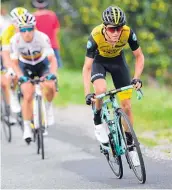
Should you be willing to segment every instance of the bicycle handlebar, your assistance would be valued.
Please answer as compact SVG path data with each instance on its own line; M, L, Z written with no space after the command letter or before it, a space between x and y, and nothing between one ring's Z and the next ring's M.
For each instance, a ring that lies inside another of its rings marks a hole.
M29 81L33 84L39 84L40 82L49 81L48 79L44 78L37 78L35 79L29 79ZM58 84L57 79L50 79L54 81L55 81L56 92L58 92Z
M104 98L105 96L114 95L118 93L129 89L133 89L133 85L129 85L118 89L114 89L106 92L99 95L95 96L95 98L100 99ZM140 100L143 96L143 91L142 93L141 89L137 90L136 89L137 95L137 99Z
M40 82L49 81L48 79L44 78L39 78L31 79L31 78L27 81L30 82L34 85L37 84L39 84ZM58 92L58 84L57 79L53 79L51 80L55 81L56 92ZM20 83L19 85L21 85Z

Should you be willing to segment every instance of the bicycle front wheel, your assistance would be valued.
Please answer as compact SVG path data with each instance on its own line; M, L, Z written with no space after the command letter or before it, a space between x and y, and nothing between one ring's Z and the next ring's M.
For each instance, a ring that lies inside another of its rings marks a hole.
M3 92L1 92L1 120L2 126L6 140L9 142L11 142L12 138L11 126L10 121L10 108L7 106Z
M115 145L112 137L111 136L110 134L109 136L109 141L110 143L111 151L109 151L106 155L107 160L109 165L111 169L118 179L121 179L123 176L123 168L121 156L117 156L115 149Z
M19 125L22 132L23 134L24 128L23 119L22 112L21 110L18 114L17 112L17 120ZM17 91L17 95L19 103L21 106L22 94L20 87L19 88Z
M119 109L116 111L119 119L119 122L121 130L124 140L124 141L126 148L126 158L130 168L132 168L133 171L135 175L141 184L145 183L146 179L146 172L143 158L140 147L140 143L138 141L137 137L131 124L128 118L128 117L122 109ZM137 158L138 156L138 160L139 160L137 165L135 165L132 159L131 155L131 151L135 151ZM129 131L132 137L132 142L127 142L127 137L125 132L127 128L128 132Z
M42 122L42 97L40 96L37 97L38 107L38 120L39 126L37 136L37 141L38 149L37 151L39 155L39 149L41 149L42 160L43 158L44 160L44 135L43 137L44 128Z
M108 151L109 150L104 150L101 146L101 152L103 152L112 171L118 179L121 179L123 176L123 167L122 162L121 155L117 155L116 150L116 145L115 141L114 136L111 132L108 136L109 138L109 142L110 148L109 146L110 150ZM109 126L111 125L115 125L113 124L109 124L106 117L105 115L104 120L107 125L110 131L110 127L111 128L116 126Z

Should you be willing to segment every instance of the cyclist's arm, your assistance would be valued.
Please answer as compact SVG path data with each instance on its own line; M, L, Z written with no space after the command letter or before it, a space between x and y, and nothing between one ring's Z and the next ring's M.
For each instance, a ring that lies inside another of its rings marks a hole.
M11 27L8 27L2 34L2 52L3 64L6 68L10 68L11 66L10 51L10 40L13 33L9 32L9 28Z
M10 51L6 50L2 50L2 54L3 64L6 68L8 68L12 67L11 62L10 55Z
M135 67L135 71L134 78L139 79L141 75L144 68L144 56L140 47L136 50L134 51L133 52L133 53L136 59Z
M10 46L10 56L12 64L12 69L13 67L15 74L16 72L16 74L19 79L22 75L23 77L23 74L19 66L19 60L18 62L19 58L19 54L17 45L15 36L11 39Z
M50 73L55 74L56 76L57 72L57 63L55 55L51 54L53 55L50 55L49 54L48 59L50 63Z
M23 77L23 74L19 66L19 60L17 59L12 59L11 61L12 65L11 63L13 69L19 79L22 75Z
M47 56L48 60L50 64L50 73L55 74L56 76L57 72L57 64L56 57L55 57L53 49L52 50L50 40L48 36L45 36L43 45L44 51L44 52Z
M84 64L83 69L83 76L84 86L85 96L90 93L90 88L91 74L91 70L94 59L95 54L97 49L97 45L93 38L91 37L93 36L90 36L87 43L87 50Z
M135 66L135 70L134 77L135 79L139 79L143 70L144 66L144 56L142 51L138 43L136 35L132 30L130 30L130 34L128 42L132 51L133 51L133 53L136 59Z

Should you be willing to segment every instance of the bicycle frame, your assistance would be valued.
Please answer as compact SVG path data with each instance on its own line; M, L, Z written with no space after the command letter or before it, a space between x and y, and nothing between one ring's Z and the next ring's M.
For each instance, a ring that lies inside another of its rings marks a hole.
M108 125L108 127L110 131L110 133L113 137L114 143L116 147L116 152L117 156L121 155L125 153L125 142L124 144L123 139L120 127L118 124L119 124L119 117L118 117L116 112L115 112L119 107L118 103L115 97L115 95L110 95L110 98L109 98L103 102L102 109L102 120L105 120ZM108 105L111 104L112 110L110 111L108 108ZM112 113L110 113L111 111Z
M117 156L124 154L126 149L125 143L122 135L121 130L119 123L119 118L117 114L116 109L117 111L120 107L116 99L115 95L119 92L124 91L129 89L133 89L133 85L128 85L130 86L123 87L119 89L115 89L102 94L96 96L97 99L102 99L107 96L109 96L109 98L103 101L101 116L103 122L104 120L108 125L108 127L113 138L114 142L114 144L116 147L115 149ZM142 94L143 95L141 91L137 91L137 99L141 99ZM110 113L110 111L108 108L109 103L112 108L113 113ZM103 148L107 149L104 145Z
M37 129L39 124L38 123L37 118L39 109L38 111L38 105L37 101L38 97L41 97L42 107L41 105L42 109L42 110L44 114L44 118L43 119L45 127L44 125L45 129L47 126L47 115L45 105L44 99L43 98L40 84L37 82L35 84L35 89L34 98L33 102L34 104L33 108L34 106L33 114L34 112L34 123L35 129Z

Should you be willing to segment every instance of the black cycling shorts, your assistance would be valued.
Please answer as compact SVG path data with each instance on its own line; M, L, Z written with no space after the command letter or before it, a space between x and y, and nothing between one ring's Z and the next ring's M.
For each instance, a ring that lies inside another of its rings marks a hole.
M44 76L45 74L49 73L49 63L47 58L44 59L44 60L39 63L35 64L37 65L32 65L22 62L19 60L19 64L20 68L22 71L24 76L26 76L33 79L33 78L37 76L40 77Z
M127 64L124 55L123 51L120 55L113 58L108 58L100 56L96 56L93 63L92 68L91 78L91 82L94 83L95 80L100 79L105 79L106 77L106 72L108 72L111 74L114 85L116 88L120 88L125 86L130 85L131 81L128 65Z

